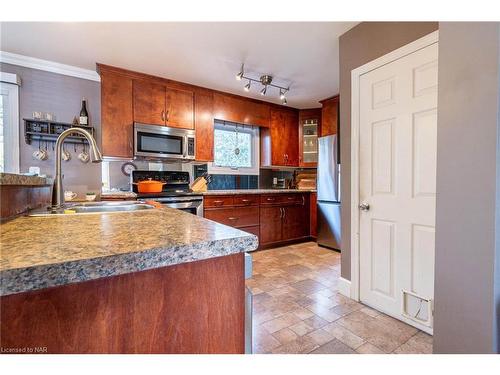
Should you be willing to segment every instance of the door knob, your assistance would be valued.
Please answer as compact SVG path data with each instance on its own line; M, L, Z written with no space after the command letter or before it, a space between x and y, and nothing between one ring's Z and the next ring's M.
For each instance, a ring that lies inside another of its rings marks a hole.
M359 209L363 211L368 211L370 209L370 205L367 203L362 203L359 205Z

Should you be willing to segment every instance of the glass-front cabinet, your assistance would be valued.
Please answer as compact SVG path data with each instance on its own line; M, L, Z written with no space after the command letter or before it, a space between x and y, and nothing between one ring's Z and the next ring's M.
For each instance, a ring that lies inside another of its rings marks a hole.
M310 117L300 119L299 143L300 161L300 166L305 167L316 167L318 160L318 148L319 122L319 117L312 118Z

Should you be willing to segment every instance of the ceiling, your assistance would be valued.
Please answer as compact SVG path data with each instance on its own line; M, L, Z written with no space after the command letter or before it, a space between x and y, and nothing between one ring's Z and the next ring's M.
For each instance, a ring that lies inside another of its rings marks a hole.
M273 82L281 86L291 86L287 97L289 106L300 108L311 108L320 106L317 101L339 93L339 50L338 37L357 23L350 22L242 22L238 23L208 22L130 22L78 23L72 22L50 23L2 22L1 27L1 50L94 70L96 62L103 63L201 86L277 103L280 103L278 89L269 89L265 98L259 94L260 88L254 85L249 93L242 91L246 81L236 81L235 76L243 62L248 75L258 78L262 74L271 74L274 78Z

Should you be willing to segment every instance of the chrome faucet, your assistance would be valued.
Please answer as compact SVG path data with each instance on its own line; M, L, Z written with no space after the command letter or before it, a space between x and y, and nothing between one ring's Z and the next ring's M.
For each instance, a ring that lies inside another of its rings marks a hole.
M62 157L62 147L65 139L69 136L75 133L78 133L84 136L90 145L90 157L93 163L97 163L102 162L102 156L95 140L91 133L84 129L76 127L72 127L62 132L57 139L55 146L56 150L56 167L55 178L52 193L52 211L62 207L64 203L64 193L62 181L61 163Z

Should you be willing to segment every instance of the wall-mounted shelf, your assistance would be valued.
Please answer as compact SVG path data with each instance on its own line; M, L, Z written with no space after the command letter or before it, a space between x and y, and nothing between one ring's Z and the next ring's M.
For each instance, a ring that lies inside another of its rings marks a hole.
M94 128L90 126L83 126L66 123L33 119L24 119L24 128L25 142L28 144L35 140L44 141L55 142L60 134L67 129L74 127L82 128L90 132L95 138ZM85 143L88 141L81 135L77 133L66 138L65 142L70 143Z

